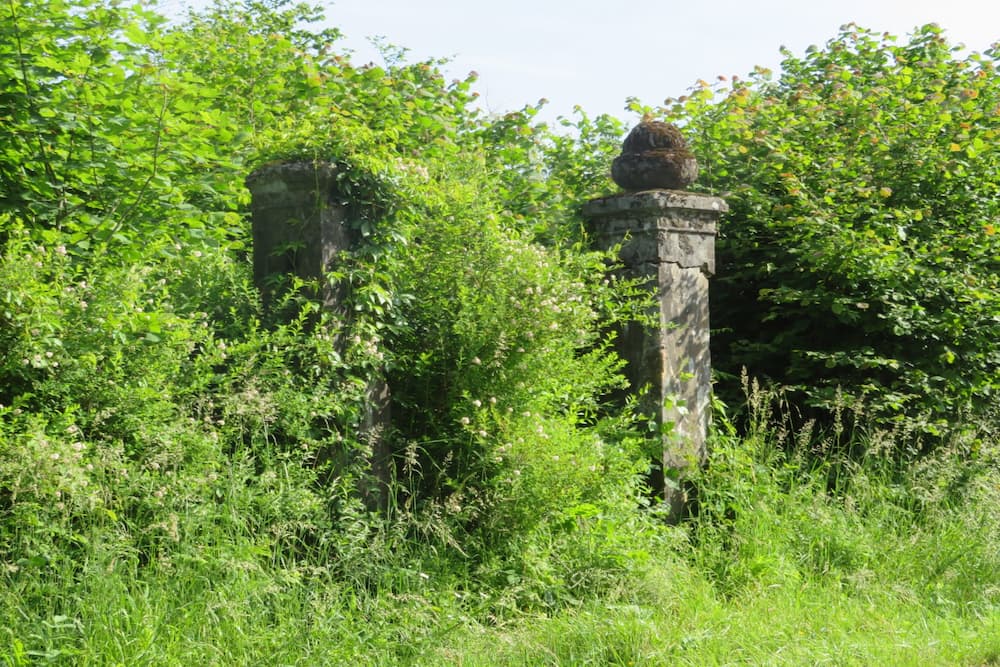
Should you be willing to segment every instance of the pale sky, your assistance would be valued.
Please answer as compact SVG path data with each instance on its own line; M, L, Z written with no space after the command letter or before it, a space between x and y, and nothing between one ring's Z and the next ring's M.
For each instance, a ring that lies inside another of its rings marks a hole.
M570 114L577 103L590 114L609 113L628 121L635 120L623 109L629 95L653 106L686 93L698 79L713 80L719 75L747 75L757 64L776 70L780 61L779 47L784 45L800 56L810 44L821 46L837 35L840 26L852 21L864 27L905 37L917 26L933 22L943 27L950 41L981 52L1000 39L1000 3L995 0L725 0L634 0L624 3L605 0L320 0L331 23L345 33L340 45L354 50L355 63L382 62L367 38L380 35L393 45L409 48L411 61L440 56L453 59L445 71L456 79L474 70L480 75L477 87L484 109L499 113L549 99L545 119ZM165 0L167 6L183 5L185 0Z
M449 72L456 77L475 69L480 75L478 87L487 110L498 112L519 108L543 97L550 100L548 115L569 114L576 103L592 114L606 112L629 120L624 109L626 98L633 95L649 106L683 94L699 79L714 80L717 75L746 75L756 64L776 69L780 61L779 47L784 45L800 56L810 44L823 45L837 34L839 26L853 21L870 29L906 36L918 25L934 22L944 27L950 40L981 51L1000 39L1000 3L995 0L692 0L683 3L676 0L490 0L338 0L326 7L329 20L347 35L343 44L354 49L359 60L379 60L364 38L379 34L394 44L410 48L413 58L436 56L454 57Z

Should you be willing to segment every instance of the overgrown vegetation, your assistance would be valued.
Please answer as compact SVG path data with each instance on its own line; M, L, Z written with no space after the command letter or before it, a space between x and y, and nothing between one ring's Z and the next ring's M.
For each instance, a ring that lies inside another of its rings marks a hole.
M702 187L725 194L732 210L719 244L719 276L713 296L714 356L723 370L736 377L741 367L795 390L799 404L831 409L839 393L863 400L882 424L906 418L932 438L980 415L996 403L1000 362L997 350L1000 279L1000 171L997 153L990 149L1000 134L1000 80L997 48L959 58L936 25L922 27L905 43L849 25L823 49L813 47L802 57L786 52L778 77L760 68L747 79L707 84L660 110L669 118L684 123L703 168Z
M973 131L992 132L991 54L956 63L938 36L928 29L903 48L916 80L939 77L945 94L970 135L941 146L953 163L947 192L885 183L936 226L910 225L892 251L851 232L883 217L843 194L858 183L826 171L821 182L845 208L829 216L828 276L851 269L848 283L790 269L779 253L815 258L799 197L747 178L773 172L763 148L741 164L743 123L795 127L778 102L792 87L804 96L828 94L811 77L840 57L866 73L890 48L853 33L801 62L789 57L783 84L739 84L716 106L701 92L678 108L705 158L708 188L727 187L727 170L748 184L729 195L736 217L727 224L720 303L748 301L734 285L760 286L760 320L787 323L791 289L878 317L846 319L859 336L821 336L801 355L781 328L763 342L789 345L796 359L849 360L887 343L907 374L858 379L853 362L814 372L799 360L781 377L777 357L740 357L736 310L715 361L734 371L740 363L792 386L783 396L743 382L747 418L740 434L720 412L710 465L699 475L694 513L680 527L663 524L642 486L650 455L645 417L607 398L624 383L609 338L616 322L642 317L647 298L640 286L605 280L609 257L588 251L575 207L608 187L605 173L623 132L621 121L579 113L555 129L536 122L537 106L486 119L475 108L474 78L447 83L434 61L415 63L388 47L385 66L356 66L338 49L336 30L312 30L318 11L282 2L220 3L172 28L153 12L101 0L9 1L0 12L0 644L3 664L703 664L717 662L979 664L1000 661L998 454L988 396L998 377L986 340L997 317L990 164ZM286 158L334 163L360 246L340 257L328 280L352 287L343 311L320 313L305 285L292 285L267 312L250 277L246 177L256 167ZM371 440L362 428L372 380L386 376L392 388L391 480L382 510L365 503ZM927 274L915 283L901 271L892 294L836 292L835 285L877 289L868 268L888 258ZM808 153L854 148L804 127L795 140L798 177L807 181ZM741 253L763 252L761 238L775 233L767 252L781 281L758 285ZM799 418L801 394L832 410L813 430ZM749 214L766 206L790 206L785 226ZM826 101L833 113L855 113L860 92ZM906 128L946 121L911 104ZM888 336L885 319L908 303L908 327ZM971 411L955 430L938 427L945 409ZM933 170L934 151L915 145L907 156ZM879 93L882 107L900 96L901 84ZM930 452L921 445L930 425L941 435ZM956 373L918 384L943 364ZM864 173L861 152L843 161Z

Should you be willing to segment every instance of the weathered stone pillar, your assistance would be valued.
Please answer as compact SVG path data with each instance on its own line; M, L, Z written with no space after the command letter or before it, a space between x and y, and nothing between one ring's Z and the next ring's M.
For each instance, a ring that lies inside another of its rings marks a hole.
M338 295L327 283L325 275L337 253L352 246L354 236L345 223L347 210L336 196L336 167L328 163L302 161L267 165L253 172L247 179L246 184L252 195L251 207L253 242L254 279L260 290L266 307L270 305L281 280L291 276L314 282L320 287L318 296L325 307L334 309L338 304Z
M344 288L330 282L327 276L340 252L351 249L360 237L347 225L347 209L337 189L337 167L331 163L304 161L267 165L253 172L246 181L251 197L254 279L262 294L265 308L272 307L277 287L290 276L296 276L316 286L315 297L326 310L340 310L347 295ZM383 377L372 377L366 389L366 407L358 428L358 439L371 447L366 456L371 475L369 479L359 481L359 491L369 508L384 507L392 460L388 442L390 419L390 391ZM330 452L329 457L346 462L341 454Z
M658 422L663 443L662 471L651 480L675 518L681 517L686 499L682 484L685 471L704 462L710 415L711 368L709 346L709 278L714 272L714 242L719 216L728 209L723 199L666 187L687 186L697 174L697 166L673 127L644 121L626 138L625 151L612 168L616 181L626 189L655 188L595 199L582 208L593 244L603 250L618 247L624 275L643 279L655 287L658 298L653 316L658 326L649 329L636 322L621 330L617 348L627 363L626 372L633 391L647 390L641 397L643 410ZM666 133L671 146L657 145L657 132ZM641 142L643 150L629 150Z

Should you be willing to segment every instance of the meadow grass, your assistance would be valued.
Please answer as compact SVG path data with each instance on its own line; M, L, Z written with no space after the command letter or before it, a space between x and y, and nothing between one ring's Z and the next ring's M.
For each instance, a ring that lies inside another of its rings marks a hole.
M145 665L1000 665L1000 479L993 445L971 440L905 465L886 465L887 456L850 460L828 453L822 461L761 433L741 439L720 437L708 468L699 476L699 513L677 527L661 527L666 538L630 568L607 577L600 593L524 606L510 588L476 581L469 572L447 576L447 563L433 563L434 554L414 551L385 561L384 572L364 585L333 567L267 558L262 548L218 535L213 548L179 549L145 565L92 546L80 559L6 567L0 599L0 665Z

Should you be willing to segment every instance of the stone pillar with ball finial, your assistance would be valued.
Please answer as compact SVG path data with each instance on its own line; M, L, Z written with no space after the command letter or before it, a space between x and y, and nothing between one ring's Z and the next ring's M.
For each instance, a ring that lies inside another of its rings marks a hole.
M697 177L698 165L678 127L646 117L628 135L611 169L612 178L625 192L588 201L582 209L593 245L602 250L616 248L622 264L620 274L645 281L656 290L656 299L651 326L635 322L622 327L617 343L633 391L638 393L641 410L652 417L663 449L651 478L654 493L661 496L674 520L682 518L687 500L686 473L705 461L710 412L711 370L709 347L709 278L715 272L714 243L719 217L728 209L724 199L685 190Z

